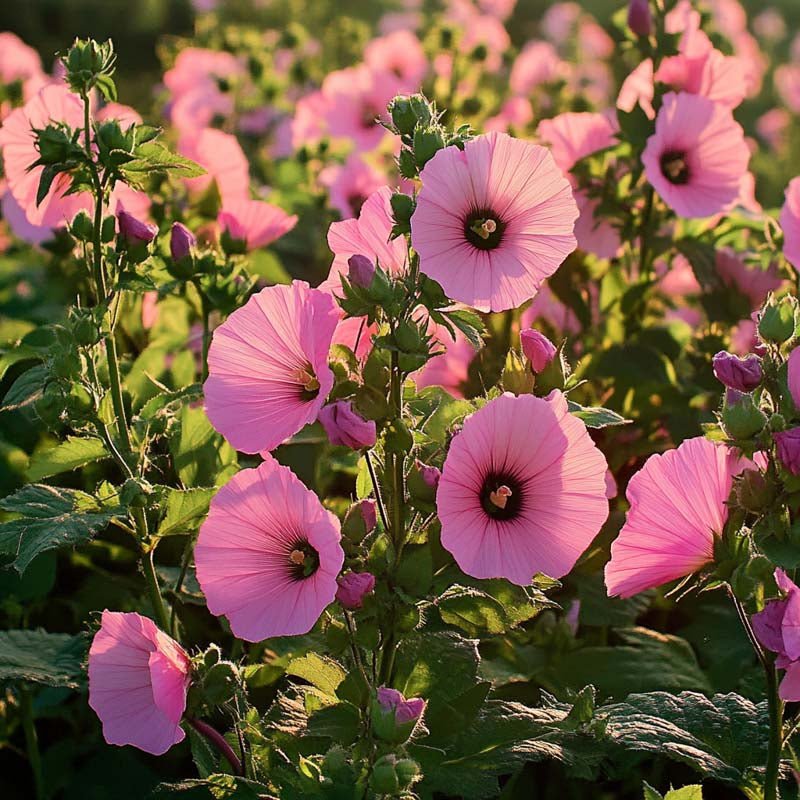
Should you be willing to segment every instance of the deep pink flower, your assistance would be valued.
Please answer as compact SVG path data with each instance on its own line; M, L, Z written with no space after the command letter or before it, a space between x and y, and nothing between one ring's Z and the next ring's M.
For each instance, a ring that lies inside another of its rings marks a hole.
M509 81L509 86L513 94L526 97L531 94L532 90L539 85L553 82L565 76L567 67L560 58L554 46L548 42L538 41L530 41L525 45L513 64Z
M329 247L335 254L328 277L319 288L341 294L340 273L348 274L348 259L354 255L361 255L377 262L383 270L393 275L401 274L406 268L407 249L402 237L389 241L393 224L390 200L392 191L387 187L383 187L369 196L361 208L358 219L348 219L330 224L327 237Z
M323 507L317 495L311 491L286 467L267 454L257 469L243 469L218 491L211 503L208 516L201 527L195 550L197 576L211 613L227 617L234 635L247 641L259 641L272 637L307 633L337 594L337 578L344 561L338 519Z
M182 137L177 147L181 154L195 161L206 170L206 174L185 181L191 192L202 195L215 180L223 203L249 198L249 163L236 138L217 129L207 128L197 135Z
M279 285L266 288L253 296L214 331L208 359L209 376L204 386L207 413L212 424L238 450L249 453L271 450L315 419L333 385L333 375L327 363L329 349L338 318L335 302L330 294L311 288L305 282L295 281L290 286Z
M568 412L565 395L555 391L547 398L504 394L470 416L450 446L437 491L437 506L442 527L441 542L453 554L462 571L476 578L502 577L520 585L527 585L538 571L556 578L566 574L599 531L608 514L605 480L607 465L602 453L595 447L583 423Z
M605 567L605 581L609 595L628 597L693 573L712 561L715 538L721 535L728 515L726 503L731 490L733 477L749 464L734 450L701 437L686 440L676 449L651 456L640 471L629 482L627 496L630 506L626 521L611 548L611 559Z
M420 257L420 270L440 283L449 297L483 311L501 311L516 307L535 295L544 279L553 274L576 244L573 229L578 211L569 185L547 149L494 131L467 142L463 151L454 145L439 151L427 164L420 175L423 184L411 222L413 244Z
M713 371L716 378L727 387L745 393L753 391L762 382L763 374L760 358L754 354L749 354L743 358L721 350L713 358Z
M346 609L350 610L362 608L364 597L374 591L375 583L375 577L370 573L349 572L336 578L338 586L335 599Z
M120 237L130 243L149 243L154 239L158 232L158 227L152 224L142 221L122 209L117 215L118 228Z
M746 173L750 155L741 126L734 120L730 110L702 96L683 93L667 93L656 119L655 132L648 140L642 158L648 180L665 201L678 215L686 217L708 217L726 210L737 200L742 179Z
M437 467L425 464L418 459L415 459L415 468L418 470L423 481L429 488L435 489L437 488L441 478L441 470Z
M173 261L178 261L191 255L192 248L196 245L196 239L194 235L186 226L179 222L175 222L172 226L170 236L170 253Z
M520 334L520 341L523 353L528 360L534 373L540 373L552 362L557 352L555 345L543 334L533 328L524 330Z
M218 216L219 226L233 239L245 242L246 249L250 251L267 246L291 230L297 223L297 216L288 214L281 208L266 202L241 198L225 201Z
M773 437L777 447L777 452L778 458L784 467L793 475L800 475L800 426L787 430L774 433Z
M787 375L788 387L796 408L800 409L800 347L795 347L790 353L788 358Z
M627 22L630 29L638 36L649 36L652 26L652 15L649 3L649 0L630 0L628 8Z
M366 420L353 409L352 402L347 400L338 400L331 404L323 407L319 412L318 419L325 431L331 444L343 446L356 450L372 447L376 441L376 423L372 420Z
M356 154L351 154L343 165L331 165L320 171L319 182L328 188L330 203L340 214L343 220L357 216L366 200L371 194L387 184L386 177Z
M785 201L780 214L780 224L784 234L784 244L783 249L785 257L793 265L800 270L800 177L796 177L789 183L785 193Z
M186 707L186 697L190 679L190 660L183 648L155 625L153 621L136 613L123 613L104 610L101 626L94 638L89 653L89 704L102 721L104 740L113 745L132 745L150 754L159 755L186 737L180 723Z
M412 698L406 699L400 691L387 687L378 687L377 692L377 700L380 707L384 712L393 712L396 722L401 725L410 722L416 722L421 716L425 708L425 701L421 698Z
M347 278L351 285L363 288L368 288L371 284L376 273L376 267L373 261L365 256L358 254L351 256L348 260L348 269Z
M408 30L399 30L371 41L364 48L364 61L372 69L378 72L393 74L398 78L403 89L407 91L415 91L419 89L428 68L428 63L420 41L414 33Z

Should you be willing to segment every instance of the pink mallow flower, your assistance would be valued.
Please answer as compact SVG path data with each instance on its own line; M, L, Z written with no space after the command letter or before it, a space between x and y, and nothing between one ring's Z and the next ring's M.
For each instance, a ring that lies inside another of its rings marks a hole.
M530 41L525 45L513 64L510 76L509 83L512 94L527 97L538 86L553 82L565 76L568 68L560 58L554 46L548 42L540 41Z
M789 183L785 193L785 201L780 214L780 224L784 234L784 243L783 250L785 258L794 266L800 270L800 177L796 177Z
M411 735L426 707L425 701L421 698L412 698L406 699L399 690L383 686L378 688L373 706L372 723L374 732L380 739L398 744L406 741Z
M206 411L213 426L238 450L249 453L271 450L315 420L333 385L333 374L328 365L328 353L339 316L333 297L329 294L309 287L306 282L294 281L290 286L279 285L266 288L254 295L215 330L208 357L209 376L204 385Z
M524 330L520 334L520 341L523 353L528 360L534 373L540 373L552 362L557 352L555 345L543 334L533 328Z
M206 174L184 180L191 194L203 194L215 181L223 203L249 198L249 163L235 136L216 129L208 128L196 135L182 137L178 142L178 151L186 157L195 161L206 170Z
M760 643L767 649L777 654L775 664L777 668L787 670L779 688L779 694L782 700L789 702L800 701L800 590L782 569L776 569L774 575L781 596L766 603L764 610L753 615L751 619L753 629Z
M365 597L374 591L375 583L375 577L370 573L349 572L337 578L338 588L336 594L336 599L345 609L352 610L361 608Z
M800 475L800 427L795 427L787 430L774 433L773 436L777 449L777 456L783 467L793 475Z
M319 412L318 419L325 431L331 444L343 446L356 450L373 447L376 441L376 423L372 420L366 420L355 411L351 401L339 400L331 404L323 407Z
M320 172L319 182L328 189L330 205L338 211L343 220L357 216L368 197L373 193L387 184L386 177L357 154L351 154L343 165L336 164L328 166Z
M701 437L685 440L677 449L651 456L629 482L627 492L630 509L619 535L611 547L611 559L605 567L605 580L608 594L625 598L694 573L713 560L715 539L721 535L728 515L727 502L734 477L750 464L733 449Z
M760 264L750 264L745 262L739 254L729 248L719 248L716 252L715 260L717 272L725 285L734 288L748 299L753 309L760 308L769 292L777 290L783 283L776 263L772 263L767 269L762 269Z
M154 755L160 755L186 737L180 723L186 707L187 692L190 681L190 659L182 647L154 624L152 620L137 613L123 613L104 610L101 625L94 638L89 653L89 704L101 720L106 743L117 745L131 745Z
M428 62L421 44L416 35L408 30L398 30L371 41L364 48L364 62L372 69L380 73L388 73L397 77L403 90L408 91L415 91L419 89L428 69Z
M663 199L679 216L691 218L706 217L728 210L738 198L742 180L747 171L750 154L741 126L734 120L731 110L702 96L680 92L667 94L656 119L655 132L648 140L642 158L648 180Z
M760 357L754 354L749 354L742 358L724 351L720 351L712 358L714 376L725 386L739 392L746 393L753 391L762 382L763 374Z
M494 400L468 418L450 446L437 491L436 503L442 527L441 541L465 573L477 578L504 578L519 585L527 585L538 571L558 579L568 572L599 531L608 514L605 479L607 461L593 443L583 423L568 412L566 397L557 391L544 399L527 395L516 397L507 393Z
M243 242L245 250L250 251L265 247L290 231L297 223L297 216L288 214L279 207L263 201L241 198L224 202L217 219L221 229L234 241Z
M254 643L275 636L301 635L308 632L328 605L334 600L338 587L336 579L343 565L344 554L340 544L340 527L338 519L323 507L317 495L311 491L286 467L268 455L256 469L243 469L219 490L211 502L209 515L201 527L195 550L197 577L211 613L226 616L235 636Z
M463 151L455 146L443 148L427 163L420 176L423 184L411 222L413 246L419 255L421 271L440 283L448 296L482 311L501 311L517 307L535 295L544 280L555 272L576 245L573 229L578 212L569 183L561 173L547 149L502 133L493 132L468 141Z

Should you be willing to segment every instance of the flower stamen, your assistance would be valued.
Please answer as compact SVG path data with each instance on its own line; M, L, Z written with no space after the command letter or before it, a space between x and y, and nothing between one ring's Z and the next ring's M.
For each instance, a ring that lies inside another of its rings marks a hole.
M501 509L505 509L509 499L513 493L509 487L505 485L501 485L497 490L490 492L489 497L490 502L498 508Z

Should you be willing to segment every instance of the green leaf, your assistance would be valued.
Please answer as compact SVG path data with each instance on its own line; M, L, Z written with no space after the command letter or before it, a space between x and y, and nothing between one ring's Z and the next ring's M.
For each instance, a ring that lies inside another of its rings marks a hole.
M218 771L219 765L219 757L206 738L195 731L194 728L187 726L192 757L198 772L201 778L205 778Z
M339 663L330 658L313 653L291 660L286 669L287 674L303 679L329 697L335 698L337 688L347 675L346 671Z
M693 238L685 238L676 240L675 245L677 249L689 262L696 278L701 287L706 290L713 290L721 288L722 282L716 264L716 250L712 244Z
M709 698L699 693L685 692L675 695L664 692L630 695L625 702L602 707L597 712L597 717L605 723L605 735L615 744L626 749L656 754L687 764L706 777L737 785L745 785L752 770L761 770L765 764L769 725L766 700L757 704L736 694L719 694Z
M41 358L40 350L30 346L20 343L0 356L0 381L4 377L9 368L19 363L30 360L37 360Z
M198 528L203 517L207 514L210 502L216 491L211 488L196 488L187 490L169 489L164 502L162 502L163 515L156 532L157 537L194 532Z
M613 410L601 407L585 407L573 401L568 401L568 408L571 414L577 417L583 421L587 427L597 429L613 426L629 424L631 420L625 418Z
M320 709L312 713L308 719L308 733L313 736L320 736L330 738L339 744L349 745L355 741L358 736L360 724L360 715L358 709L350 703L338 703Z
M101 460L110 456L103 441L99 438L91 437L85 438L67 437L66 441L62 442L50 450L35 452L31 459L27 474L28 480L35 481L78 468L95 461Z
M27 406L33 403L41 396L43 388L49 374L48 369L43 365L37 365L22 373L14 382L4 397L0 411L16 410Z
M0 632L0 681L8 680L29 682L54 687L76 688L81 685L83 676L82 662L85 654L85 641L83 637L57 633L49 633L41 629L33 630L12 630Z
M37 484L32 484L24 487L11 496L0 501L0 508L20 516L0 524L0 555L10 556L14 567L21 575L33 559L40 553L64 546L75 546L88 540L119 514L119 509L106 509L101 507L93 497L83 492Z
M453 585L435 601L443 621L447 624L459 627L471 636L477 636L482 633L497 634L503 633L509 625L502 605L491 596L475 588Z
M136 147L134 154L135 158L119 168L126 182L137 188L143 188L151 174L161 172L172 172L182 178L193 178L205 174L205 170L198 164L191 160L172 152L166 146L154 141L150 141Z
M180 431L170 439L170 448L178 475L184 486L191 487L220 485L237 471L236 452L213 428L207 418L203 409L183 406L179 412Z
M702 787L701 785L690 785L677 789L672 789L665 795L664 800L703 800Z
M474 312L467 310L460 309L448 312L444 314L454 326L462 332L469 342L476 350L480 349L484 346L484 342L483 338L486 333L486 329L480 316Z
M405 547L397 570L396 579L398 585L405 591L415 597L424 596L431 584L433 573L433 565L431 549L426 543L421 545L409 545Z

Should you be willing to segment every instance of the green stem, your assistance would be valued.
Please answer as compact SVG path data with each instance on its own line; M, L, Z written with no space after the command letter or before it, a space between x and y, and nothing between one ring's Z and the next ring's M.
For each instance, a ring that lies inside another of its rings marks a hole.
M153 550L151 549L142 553L141 563L156 620L160 628L166 633L170 631L170 621L167 615L160 589L153 559ZM137 520L137 530L138 528L138 518Z
M209 311L208 304L201 292L202 320L203 331L202 336L202 383L208 378L208 355L211 338L209 324Z
M27 755L33 775L36 800L44 800L45 796L42 766L37 734L34 721L31 697L27 689L21 688L19 696L23 730L25 735Z
M172 605L169 630L175 639L177 632L177 612L178 600L188 569L193 551L194 540L191 537L187 542L183 555L180 572L174 588L175 597Z
M364 453L365 459L370 476L376 500L376 504L385 530L389 532L390 528L387 514L381 493L379 484L369 451L367 449Z

